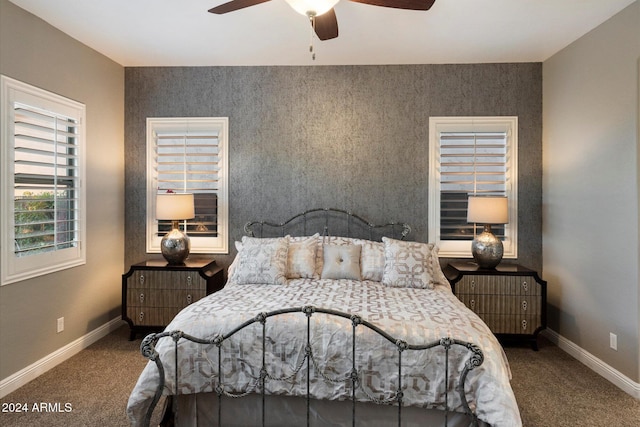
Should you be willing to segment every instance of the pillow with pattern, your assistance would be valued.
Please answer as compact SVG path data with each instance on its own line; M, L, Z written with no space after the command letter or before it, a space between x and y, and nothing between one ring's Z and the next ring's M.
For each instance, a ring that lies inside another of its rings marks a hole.
M286 277L291 279L319 277L316 273L316 255L318 244L319 232L314 235L307 237L289 237L289 242L287 268L287 272Z
M362 280L367 280L381 282L383 277L385 263L384 244L380 242L358 239L355 243L362 246L361 257L361 272Z
M434 288L432 251L433 253L434 244L402 241L389 238L383 237L385 260L385 265L383 274L382 283L391 287L406 287L430 289Z
M256 238L244 236L242 239L242 244L231 280L238 284L286 284L286 278L289 240L285 237L281 238Z
M439 258L439 247L435 244L431 253L431 275L434 285L443 286L450 290L451 290L451 286L442 269Z

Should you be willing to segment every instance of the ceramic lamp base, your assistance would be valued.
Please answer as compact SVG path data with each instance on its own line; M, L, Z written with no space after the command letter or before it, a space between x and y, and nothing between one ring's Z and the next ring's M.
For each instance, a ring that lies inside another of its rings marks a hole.
M180 231L178 228L174 228L162 238L160 246L162 254L169 264L176 265L184 264L184 262L187 258L190 252L190 240L188 236Z
M494 235L491 231L490 225L485 225L484 231L473 240L472 245L472 253L473 257L480 268L489 269L495 268L500 262L503 256L503 244L501 240Z

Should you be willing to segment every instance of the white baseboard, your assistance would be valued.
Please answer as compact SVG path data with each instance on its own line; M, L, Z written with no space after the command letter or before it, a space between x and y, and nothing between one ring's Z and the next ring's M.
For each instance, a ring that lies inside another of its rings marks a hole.
M541 333L561 349L622 390L636 399L640 399L640 384L634 381L569 340L550 329L546 329Z
M10 393L75 355L90 345L122 326L122 319L118 317L99 327L69 344L44 357L36 362L0 381L0 398L3 398Z

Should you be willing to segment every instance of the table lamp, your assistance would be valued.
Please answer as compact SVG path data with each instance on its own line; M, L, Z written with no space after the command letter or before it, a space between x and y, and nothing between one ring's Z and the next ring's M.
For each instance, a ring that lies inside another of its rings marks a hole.
M195 218L194 198L193 194L173 193L163 193L156 196L156 220L172 220L172 230L164 236L161 241L161 253L170 265L178 265L183 264L190 251L190 240L186 233L186 228L184 234L179 227L179 221Z
M505 197L487 196L470 196L468 200L467 222L484 224L484 231L475 237L472 243L472 255L480 268L489 269L495 268L501 261L503 254L503 245L501 240L492 233L491 228L491 224L504 224L508 223L508 199Z

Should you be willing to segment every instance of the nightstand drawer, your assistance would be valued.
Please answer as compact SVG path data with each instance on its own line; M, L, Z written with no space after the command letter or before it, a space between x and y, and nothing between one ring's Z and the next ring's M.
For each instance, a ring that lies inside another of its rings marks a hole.
M537 329L541 326L539 314L515 315L491 314L485 314L482 317L494 334L522 334L526 335L535 333Z
M539 315L542 309L541 305L542 301L540 296L508 296L484 294L468 295L470 294L459 294L458 297L466 306L476 313L482 315L483 318L485 314L494 314L513 315L530 314Z
M159 290L147 288L135 289L127 289L127 307L184 307L198 300L206 295L206 289L182 290L177 290L161 289Z
M183 308L175 307L168 308L148 307L127 307L127 314L128 318L135 322L136 325L141 326L164 326Z
M456 285L456 295L461 295L465 294L472 295L482 294L487 295L505 295L528 296L537 296L541 295L541 288L534 278L530 276L511 276L489 275L465 275Z
M206 290L207 281L196 272L192 271L172 271L150 270L137 270L128 280L129 287L160 289L191 289Z

